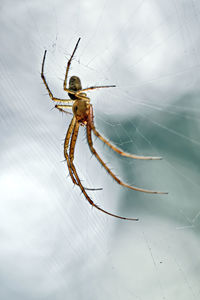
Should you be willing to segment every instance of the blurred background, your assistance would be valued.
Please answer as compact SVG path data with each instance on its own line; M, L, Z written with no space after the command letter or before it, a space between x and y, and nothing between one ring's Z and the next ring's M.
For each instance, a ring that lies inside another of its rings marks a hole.
M65 1L1 0L0 7L1 40L0 55L1 146L0 201L0 299L75 299L138 299L142 300L179 299L200 299L200 196L199 152L200 148L199 130L200 118L199 82L200 78L200 42L199 38L200 18L200 2L193 0L116 1L112 0L95 1ZM49 97L40 76L43 53L47 49L45 72L48 83L56 97L69 98L63 90L63 81L67 62L79 37L82 37L70 70L70 75L79 75L83 86L116 84L116 88L88 92L94 111L96 128L104 136L125 151L139 155L163 156L162 161L143 161L120 157L100 141L94 138L95 148L107 164L121 179L130 184L152 190L169 191L169 195L151 195L132 191L118 185L91 155L86 141L85 128L80 128L75 154L75 165L85 187L103 187L102 191L88 192L92 200L104 209L122 216L139 217L139 222L122 221L108 216L92 208L81 193L80 189L72 184L63 155L63 143L71 117L57 111Z

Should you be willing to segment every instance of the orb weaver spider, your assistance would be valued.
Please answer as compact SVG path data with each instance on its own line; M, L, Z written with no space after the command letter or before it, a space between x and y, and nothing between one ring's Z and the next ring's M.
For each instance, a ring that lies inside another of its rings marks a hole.
M115 87L115 85L93 86L82 89L81 81L79 77L73 75L69 80L69 86L67 89L67 79L72 59L77 49L80 39L80 37L77 42L70 58L68 61L63 86L64 90L68 93L70 99L62 99L54 97L49 87L44 74L44 67L47 50L45 50L42 63L41 73L41 77L50 97L54 102L58 102L60 104L55 105L55 108L62 112L69 114L70 113L64 109L72 109L73 117L67 131L66 137L64 143L64 155L67 162L69 173L73 183L79 187L87 200L90 204L92 206L106 214L120 219L138 221L138 218L129 218L120 216L109 212L101 208L95 204L86 192L87 188L83 186L76 170L74 163L74 151L80 125L86 126L87 140L90 150L112 178L119 184L130 189L146 193L157 194L166 194L168 193L143 189L129 185L120 180L108 167L99 155L93 146L92 133L114 151L123 156L135 159L148 160L159 160L162 158L160 157L139 156L125 152L113 145L98 132L95 127L93 117L93 108L91 103L90 105L90 99L85 92L91 90L102 88L108 88ZM73 105L69 105L68 102L73 102ZM94 189L88 189L89 190L96 190ZM69 153L67 152L69 147Z

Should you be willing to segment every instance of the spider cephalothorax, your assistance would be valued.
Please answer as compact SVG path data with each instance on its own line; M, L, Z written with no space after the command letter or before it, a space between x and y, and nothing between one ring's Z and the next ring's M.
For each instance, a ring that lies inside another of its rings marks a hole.
M92 136L92 132L102 141L113 150L119 154L123 156L135 159L152 160L158 160L162 157L151 157L139 156L125 152L113 145L108 141L96 130L93 119L93 108L90 103L90 99L85 92L93 89L115 87L115 85L103 86L93 86L88 88L82 89L80 78L76 76L72 76L69 81L69 88L67 88L67 78L71 62L80 41L80 38L79 38L74 49L70 58L67 64L66 72L63 87L66 92L68 92L70 99L62 99L54 97L48 85L44 75L44 65L47 51L45 49L42 65L41 76L50 97L54 101L59 103L54 107L63 112L70 113L64 109L72 109L73 113L73 117L69 126L66 136L64 144L64 155L67 162L68 167L71 178L73 183L79 186L81 190L85 197L92 206L105 213L109 215L120 219L131 220L137 221L137 218L128 218L113 214L101 208L93 202L89 196L86 191L87 189L82 184L75 167L73 162L74 158L74 151L80 125L86 125L87 140L90 150L105 169L114 180L119 184L130 189L142 192L154 194L165 194L167 193L147 190L129 185L120 180L108 167L101 158L93 146ZM68 102L73 102L73 105L69 105ZM67 152L69 147L69 153Z
M69 81L69 90L75 92L82 90L82 87L80 78L76 76L72 76ZM68 94L71 99L74 100L76 99L76 97L73 93L72 95L70 92Z

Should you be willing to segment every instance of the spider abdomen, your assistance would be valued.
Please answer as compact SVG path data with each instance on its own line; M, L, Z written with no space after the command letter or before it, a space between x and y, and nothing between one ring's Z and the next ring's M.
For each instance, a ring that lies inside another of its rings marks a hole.
M75 116L77 121L80 123L85 125L87 122L88 117L90 110L90 105L89 101L84 100L80 99L75 101L72 108L74 116Z

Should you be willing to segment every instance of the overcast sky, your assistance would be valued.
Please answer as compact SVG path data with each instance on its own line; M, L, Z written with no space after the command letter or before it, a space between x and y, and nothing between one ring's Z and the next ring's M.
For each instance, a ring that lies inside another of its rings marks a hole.
M0 53L1 144L0 203L0 299L45 299L49 300L80 299L138 299L142 300L179 299L199 299L200 263L199 218L200 212L199 187L199 113L200 45L199 40L200 4L196 1L169 0L137 1L30 1L4 1L0 3L1 42ZM75 153L75 162L78 173L85 186L94 187L103 187L103 190L89 193L94 202L110 212L129 217L139 217L139 222L119 221L91 208L78 187L74 187L70 179L63 155L63 143L71 116L62 114L55 110L40 77L43 52L47 50L45 73L48 82L55 96L64 98L68 97L63 90L63 80L67 62L79 37L82 37L69 74L80 76L83 86L116 84L116 88L88 92L94 109L95 121L98 131L122 149L140 155L164 156L162 161L136 161L120 157L94 138L96 149L111 169L127 183L148 189L168 191L169 195L150 195L127 190L113 181L89 151L85 136L85 129L81 127Z

